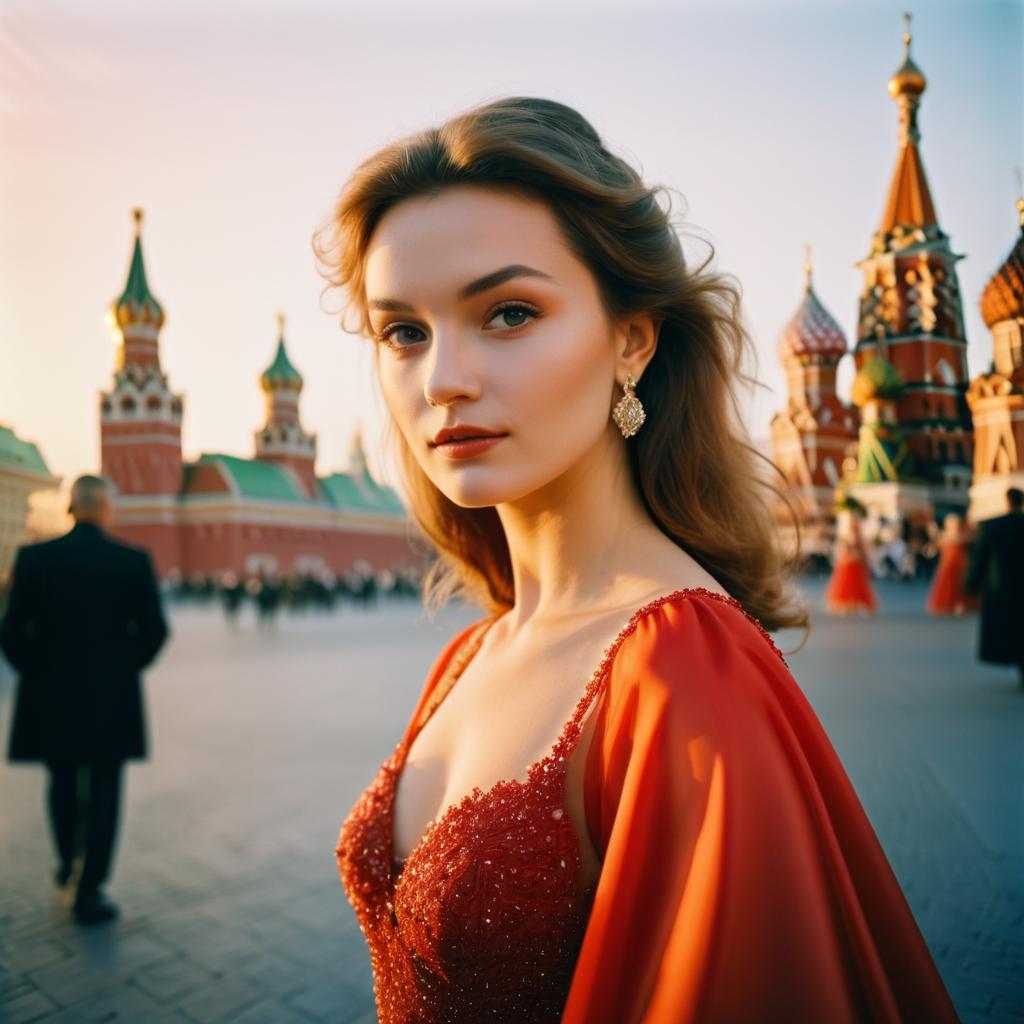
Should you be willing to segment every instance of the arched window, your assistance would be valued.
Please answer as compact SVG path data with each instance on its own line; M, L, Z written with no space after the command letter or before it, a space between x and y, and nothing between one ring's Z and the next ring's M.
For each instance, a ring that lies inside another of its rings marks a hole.
M954 386L957 382L956 376L950 364L943 358L939 360L936 366L936 373L944 384L948 386Z

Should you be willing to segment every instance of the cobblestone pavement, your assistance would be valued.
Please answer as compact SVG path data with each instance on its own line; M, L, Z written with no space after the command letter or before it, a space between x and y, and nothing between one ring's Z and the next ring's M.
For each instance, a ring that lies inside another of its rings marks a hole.
M117 924L76 928L51 881L54 860L43 814L43 770L0 763L0 1020L6 1024L116 1021L257 1024L367 1024L375 1020L367 951L337 879L333 850L340 821L396 741L434 656L456 628L478 617L474 609L450 608L429 624L414 601L365 610L343 608L330 615L283 615L273 632L260 632L249 617L229 631L215 608L173 607L173 638L146 678L152 757L128 766L120 838L109 892L123 907ZM839 621L816 613L810 644L789 662L832 738L896 871L964 1021L1024 1022L1024 695L1011 672L973 661L975 620L932 619L923 613L924 585L882 584L885 618ZM12 678L0 661L0 730L5 744L10 722ZM805 588L820 611L822 583L810 581ZM784 651L795 646L794 633L776 635Z

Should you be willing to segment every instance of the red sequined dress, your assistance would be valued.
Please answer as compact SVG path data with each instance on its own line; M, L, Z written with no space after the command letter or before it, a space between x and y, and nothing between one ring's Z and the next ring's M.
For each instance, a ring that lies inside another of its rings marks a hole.
M531 767L525 780L501 781L485 793L478 788L431 823L403 865L393 858L392 819L396 783L413 739L464 669L496 616L459 631L437 658L404 735L343 822L336 850L341 880L369 945L380 1024L475 1022L594 1024L669 1024L728 1021L957 1021L951 1002L874 833L824 732L768 633L732 598L699 587L679 589L637 609L610 645L550 753ZM583 776L587 829L602 861L597 886L578 892L579 843L564 805L565 769L589 708L596 719Z

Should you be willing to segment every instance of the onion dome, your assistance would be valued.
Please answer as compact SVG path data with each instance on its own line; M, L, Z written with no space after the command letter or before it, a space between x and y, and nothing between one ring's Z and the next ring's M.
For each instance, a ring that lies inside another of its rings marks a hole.
M890 362L879 356L866 361L856 375L852 387L852 401L855 406L862 408L870 401L874 399L894 400L902 394L905 385L901 374Z
M923 73L910 58L910 44L912 40L910 29L911 14L904 12L905 28L902 39L905 47L903 65L893 74L888 83L888 91L894 97L903 95L912 96L920 96L925 90L927 86L927 81Z
M149 324L159 328L163 325L165 318L164 311L150 291L146 276L141 243L141 225L143 214L141 208L133 211L136 224L136 237L126 285L122 294L110 306L110 316L122 330L137 324Z
M273 361L261 376L260 381L263 390L267 392L285 388L301 391L303 384L303 379L288 358L285 347L284 336L285 315L282 313L278 315L279 333L278 347Z
M980 304L981 313L984 321L989 329L1001 321L1024 318L1024 197L1017 199L1021 230L1015 245L1005 261L988 283L983 292Z
M777 346L777 353L783 363L806 356L830 356L837 360L847 352L848 347L846 339L839 325L818 299L812 287L812 269L810 259L810 246L805 246L805 272L806 286L803 301L780 335Z

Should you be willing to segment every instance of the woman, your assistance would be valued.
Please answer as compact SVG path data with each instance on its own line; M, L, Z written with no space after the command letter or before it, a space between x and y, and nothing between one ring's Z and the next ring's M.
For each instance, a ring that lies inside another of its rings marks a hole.
M826 609L831 614L845 616L850 614L871 615L876 614L878 606L871 580L869 567L870 563L869 555L861 533L855 511L848 507L839 509L837 516L837 530L834 567L825 594Z
M979 603L977 596L967 594L964 588L964 581L967 569L970 535L964 527L962 518L954 513L948 513L943 521L943 532L939 540L939 562L926 604L927 611L934 615L951 615L960 616L969 611L977 611Z
M502 1021L586 1022L955 1020L949 999L887 861L827 738L765 629L807 624L806 610L788 596L760 459L740 429L734 389L747 344L735 287L717 274L685 266L680 242L653 190L569 107L539 98L497 100L382 150L356 169L316 245L327 275L360 317L356 329L373 339L376 373L391 416L413 515L441 555L425 583L428 603L462 593L487 613L454 636L437 658L399 744L343 823L336 850L341 878L370 948L381 1022Z

